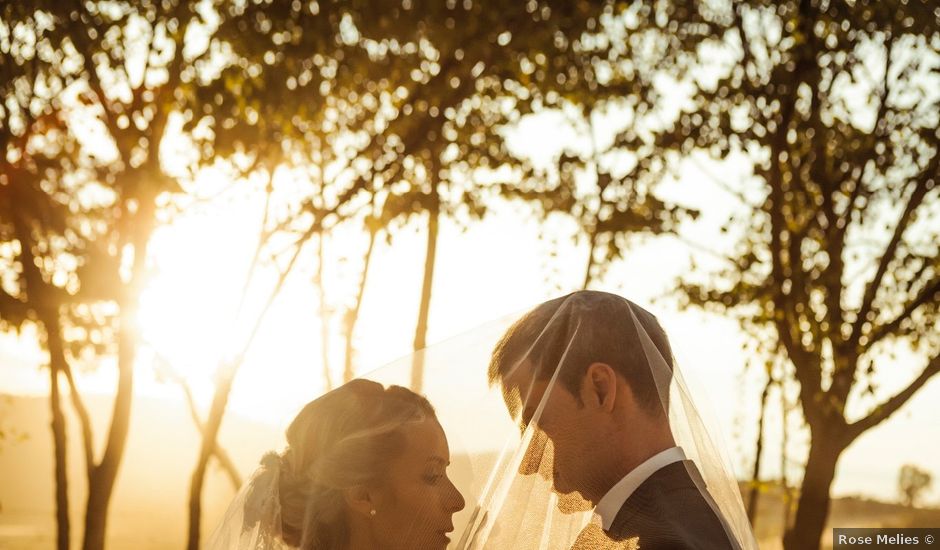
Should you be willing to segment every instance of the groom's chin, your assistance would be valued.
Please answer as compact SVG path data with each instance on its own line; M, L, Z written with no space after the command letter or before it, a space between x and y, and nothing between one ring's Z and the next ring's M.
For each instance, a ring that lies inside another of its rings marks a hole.
M554 470L552 477L552 488L555 493L560 496L563 496L574 493L576 489L572 487L560 473Z
M556 508L563 513L574 513L591 510L592 505L577 489L573 487L562 478L556 472L553 478L552 490L555 494L557 498Z
M558 497L556 505L557 509L564 514L570 514L592 510L593 506L591 502L586 499L579 491L572 491L572 492L561 494L557 494Z

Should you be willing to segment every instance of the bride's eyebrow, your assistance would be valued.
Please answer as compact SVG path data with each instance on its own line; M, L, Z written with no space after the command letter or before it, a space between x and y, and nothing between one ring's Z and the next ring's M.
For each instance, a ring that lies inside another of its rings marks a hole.
M445 466L449 465L449 461L448 461L441 457L435 455L433 456L429 456L427 460L427 462L435 462Z

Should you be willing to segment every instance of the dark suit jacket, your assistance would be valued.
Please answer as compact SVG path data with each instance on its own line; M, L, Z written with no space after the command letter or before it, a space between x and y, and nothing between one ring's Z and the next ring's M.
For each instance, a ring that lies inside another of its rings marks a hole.
M696 476L703 487L700 475L691 460L671 464L657 471L639 486L620 509L609 530L603 532L596 524L582 532L573 548L577 550L624 549L657 550L731 550L737 547L728 537L721 521L698 488L692 476Z

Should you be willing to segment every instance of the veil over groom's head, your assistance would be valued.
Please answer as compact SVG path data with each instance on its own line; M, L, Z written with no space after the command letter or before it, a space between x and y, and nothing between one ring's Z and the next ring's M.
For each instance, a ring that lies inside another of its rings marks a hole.
M637 322L644 329L671 371L673 364L672 350L667 335L653 314L623 297L606 292L583 290L544 302L524 315L509 328L494 348L489 368L490 382L503 381L522 361L529 361L534 368L534 375L539 378L551 378L557 370L560 382L572 393L577 395L588 367L593 363L606 363L629 384L638 401L651 412L658 414L662 409L663 405L636 327Z
M544 509L562 511L555 518L576 518L579 511L592 511L590 525L578 533L573 548L617 547L621 541L632 541L649 548L756 548L732 468L711 432L714 424L703 421L695 402L705 395L690 392L681 369L675 362L667 335L653 314L621 296L597 291L579 291L544 303L527 312L504 333L491 352L488 374L490 385L498 385L510 416L521 424L520 440L492 497L507 523L514 525L508 536L515 540L534 529L542 533L562 533L569 525L566 521L548 522Z
M543 303L527 313L510 327L494 348L489 367L489 381L501 384L507 406L513 416L518 416L524 426L534 422L553 448L548 456L539 460L538 471L553 478L555 489L562 493L579 491L586 499L596 501L622 473L662 449L673 445L668 420L668 396L674 358L667 336L654 315L623 297L600 291L579 291ZM552 462L550 472L545 472L548 459ZM650 354L660 363L652 366Z

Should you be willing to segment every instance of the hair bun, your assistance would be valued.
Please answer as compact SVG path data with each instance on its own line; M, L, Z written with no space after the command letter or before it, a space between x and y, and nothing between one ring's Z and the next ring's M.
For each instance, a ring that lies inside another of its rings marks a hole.
M273 470L280 469L282 465L282 457L279 453L271 451L265 454L261 459L260 464L264 469L268 470Z

